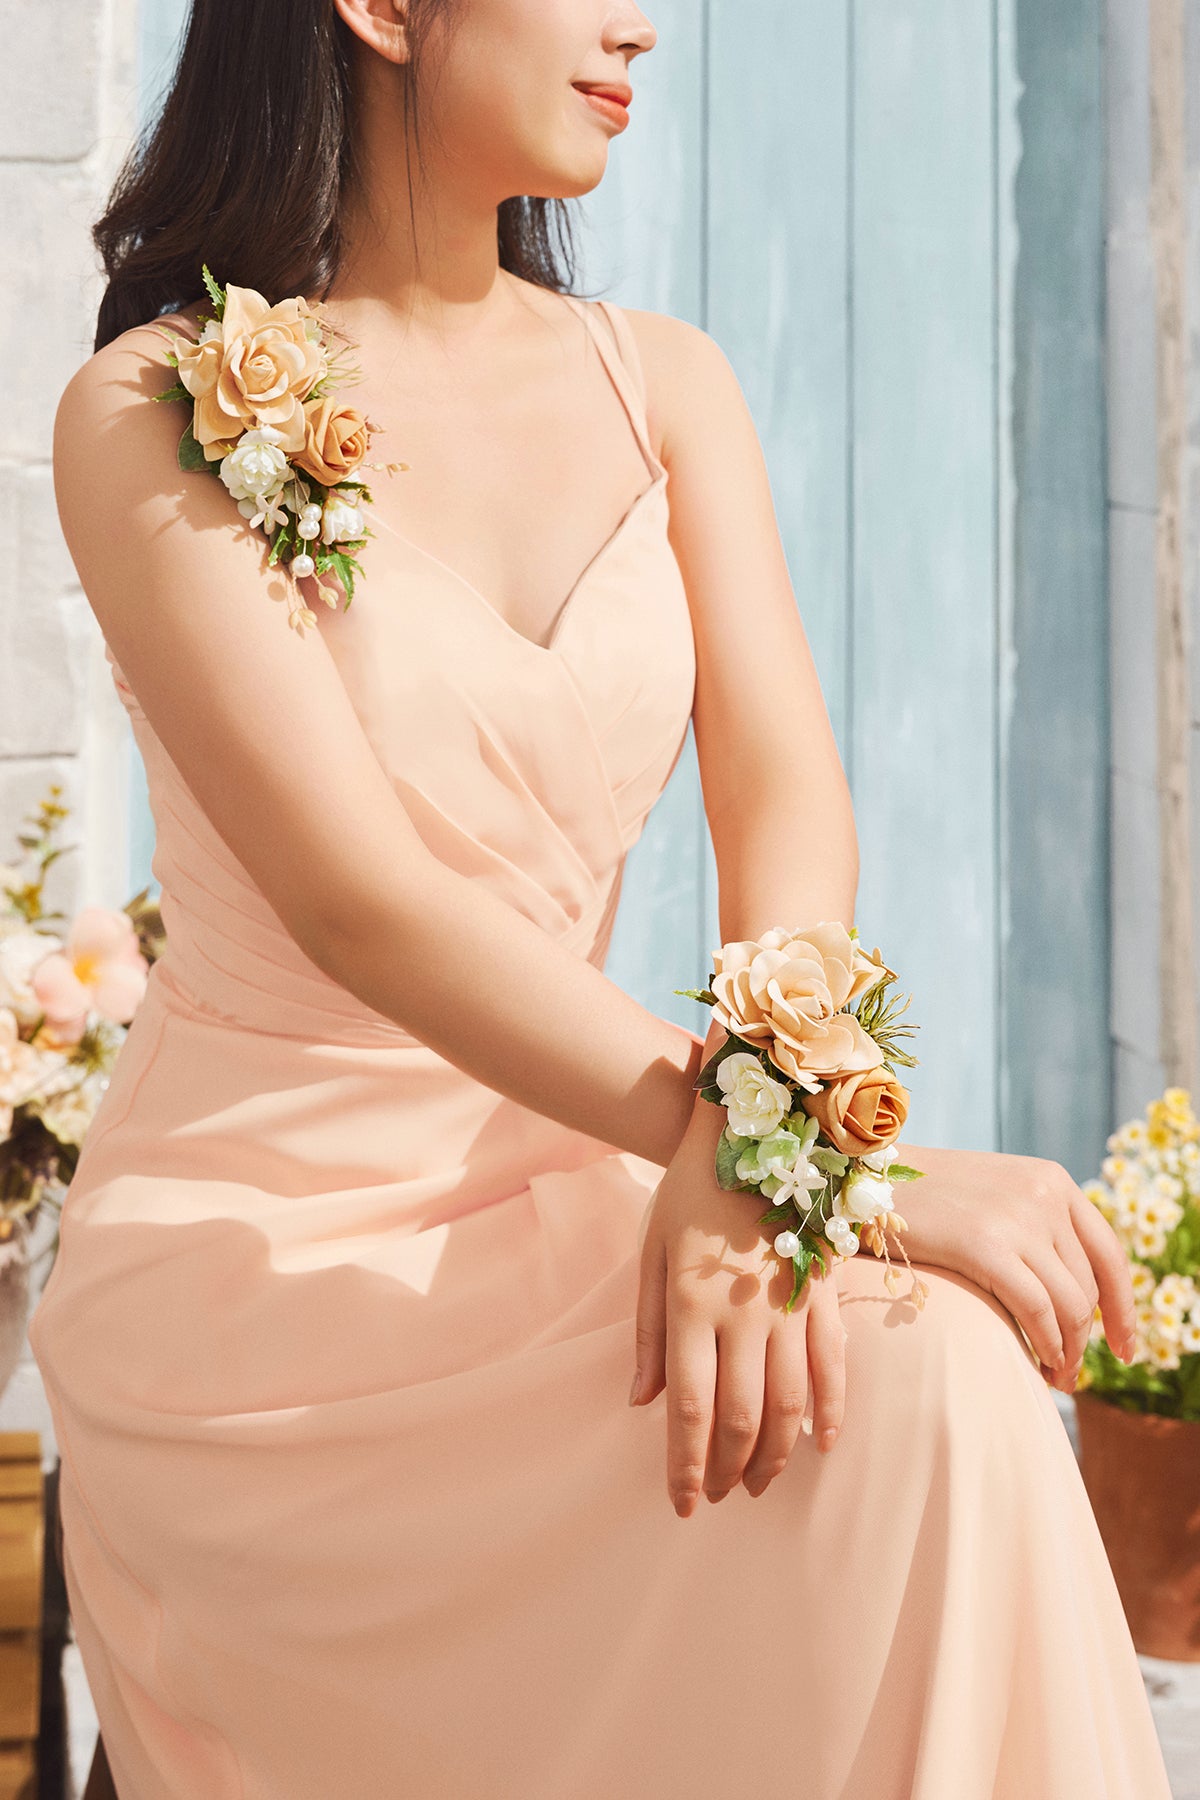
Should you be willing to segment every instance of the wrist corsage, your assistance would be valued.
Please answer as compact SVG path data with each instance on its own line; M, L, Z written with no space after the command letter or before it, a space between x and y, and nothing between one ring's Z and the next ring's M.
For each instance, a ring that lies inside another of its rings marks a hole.
M907 1230L907 1223L893 1205L893 1184L918 1179L923 1172L900 1162L895 1143L907 1117L909 1094L896 1077L893 1065L912 1066L918 1061L897 1042L916 1028L898 1021L909 1002L886 998L886 988L898 978L879 955L862 950L856 928L824 921L809 929L771 928L760 939L730 942L714 953L709 990L672 990L709 1005L728 1035L692 1084L704 1099L726 1106L727 1119L716 1149L716 1179L728 1190L756 1190L773 1203L758 1223L781 1226L772 1243L778 1257L793 1264L794 1280L786 1310L791 1311L816 1259L824 1272L828 1250L847 1258L864 1245L889 1263L884 1284L895 1295L900 1278L888 1255L886 1233ZM899 1245L914 1282L909 1294L919 1311L928 1292Z
M269 566L283 562L289 577L289 623L302 634L317 623L296 582L332 572L341 583L347 608L353 597L355 572L363 573L355 554L373 534L364 515L372 495L358 471L363 467L396 471L407 464L363 464L372 433L380 428L338 398L334 390L346 377L359 378L359 368L339 366L342 352L332 352L323 308L295 295L271 306L258 291L230 283L223 291L204 264L202 275L213 304L213 316L201 315L202 331L196 342L164 324L157 328L175 347L166 357L179 379L153 399L191 401L193 414L178 443L178 464L185 471L207 470L219 475L253 529L261 527L270 540ZM337 590L318 581L318 595L331 607L338 603Z

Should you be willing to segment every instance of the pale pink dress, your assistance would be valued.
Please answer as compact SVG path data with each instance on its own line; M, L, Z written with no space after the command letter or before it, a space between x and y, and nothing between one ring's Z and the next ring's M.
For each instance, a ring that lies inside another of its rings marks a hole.
M803 1435L784 1473L755 1501L743 1489L680 1520L665 1491L665 1398L630 1409L639 1230L660 1169L496 1095L352 996L307 960L200 810L113 664L148 773L169 949L153 973L66 1201L59 1255L30 1329L63 1460L61 1496L73 1621L122 1800L1054 1800L1168 1800L1168 1786L1137 1659L1064 1425L1015 1320L969 1280L929 1267L925 1312L886 1294L882 1264L864 1252L840 1270L849 1369L845 1429L827 1458ZM620 354L594 305L575 301L644 453L650 482L574 587L546 647L527 640L449 566L400 539L405 580L320 619L359 716L406 809L433 851L602 967L624 864L685 743L696 668L687 599L667 534L667 473L649 445L635 340L621 308L603 302ZM663 966L663 998L705 971ZM462 945L463 980L487 980Z

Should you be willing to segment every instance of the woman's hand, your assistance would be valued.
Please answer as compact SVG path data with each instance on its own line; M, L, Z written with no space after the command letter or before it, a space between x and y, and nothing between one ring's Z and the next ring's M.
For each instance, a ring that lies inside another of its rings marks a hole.
M1023 1328L1053 1385L1068 1393L1074 1389L1098 1303L1107 1341L1126 1362L1133 1351L1134 1301L1127 1254L1101 1212L1059 1163L1035 1157L1006 1153L925 1148L898 1144L902 1160L927 1172L920 1179L897 1188L894 1202L910 1228L901 1235L910 1260L957 1270L997 1297Z
M630 1403L644 1403L667 1387L667 1488L679 1517L691 1516L702 1490L715 1502L740 1482L756 1497L786 1465L799 1433L811 1379L814 1402L813 1438L828 1451L844 1416L845 1341L832 1269L837 1255L829 1246L825 1277L815 1262L790 1314L783 1309L793 1287L793 1266L774 1257L766 1228L756 1222L769 1203L757 1192L724 1190L716 1180L712 1157L723 1114L712 1132L702 1126L685 1138L653 1195L643 1229L637 1321L637 1376Z

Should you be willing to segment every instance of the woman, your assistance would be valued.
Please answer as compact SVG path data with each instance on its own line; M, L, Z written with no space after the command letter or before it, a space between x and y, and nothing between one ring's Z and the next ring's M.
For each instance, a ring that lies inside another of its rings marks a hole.
M639 1007L602 973L624 862L694 723L728 941L782 923L853 919L858 860L850 800L785 566L759 445L731 368L706 334L672 319L574 298L560 268L555 203L600 181L631 65L656 32L630 0L257 0L231 33L221 0L198 0L164 117L98 228L110 272L94 355L65 389L55 423L60 517L148 769L167 937L66 1203L58 1260L31 1326L61 1448L66 1570L74 1620L120 1800L462 1800L733 1800L986 1800L1167 1800L1167 1784L1133 1646L1067 1438L1036 1358L1069 1390L1097 1304L1114 1343L1132 1328L1130 1283L1114 1235L1057 1164L905 1147L927 1176L905 1201L908 1250L930 1285L923 1312L889 1296L874 1257L848 1259L785 1312L786 1283L762 1280L761 1198L719 1189L712 1166L721 1113L691 1090L707 1043ZM156 313L196 335L200 265L265 295L314 294L357 348L360 405L408 468L379 483L362 590L309 636L286 630L281 581L220 484L177 472L178 406L146 404L165 384ZM778 829L802 789L804 844ZM758 704L763 667L786 708Z

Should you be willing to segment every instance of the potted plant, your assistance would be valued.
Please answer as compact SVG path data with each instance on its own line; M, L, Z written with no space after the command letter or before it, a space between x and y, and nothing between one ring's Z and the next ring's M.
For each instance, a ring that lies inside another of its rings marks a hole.
M1097 1307L1076 1390L1080 1466L1138 1651L1171 1660L1200 1661L1200 1280L1200 1130L1187 1089L1171 1087L1109 1138L1100 1178L1082 1184L1128 1250L1136 1308L1136 1347L1128 1366L1115 1356L1105 1338Z
M67 849L56 841L68 813L56 783L17 835L21 853L15 863L0 865L0 1395L12 1377L24 1345L33 1266L44 1257L52 1264L58 1243L57 1219L52 1240L34 1257L31 1248L34 1225L44 1207L58 1213L77 1164L83 1140L163 940L161 917L146 888L121 911L85 906L63 932L64 915L44 907L46 872Z

